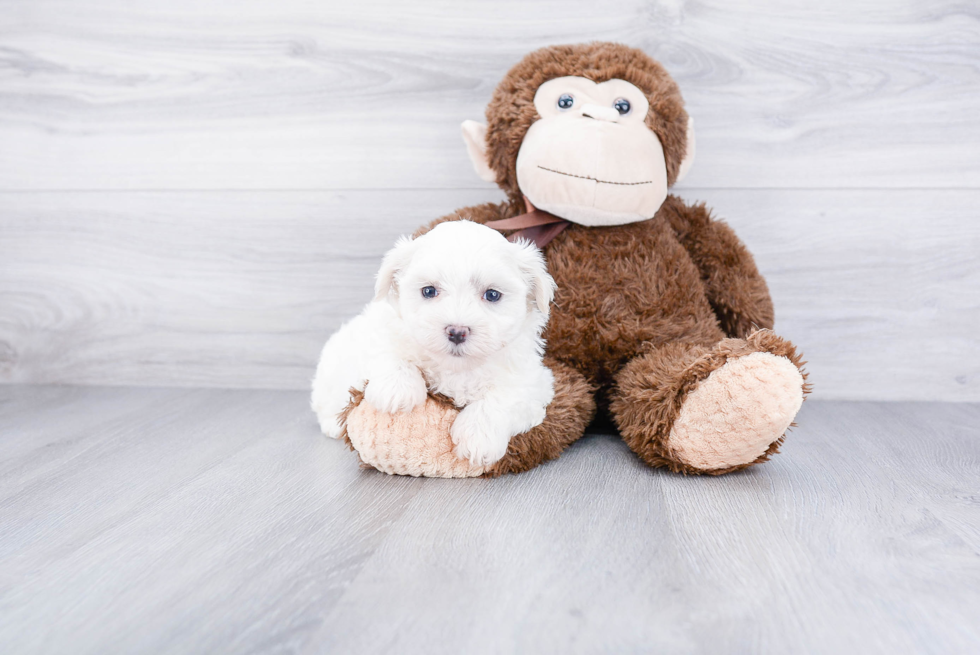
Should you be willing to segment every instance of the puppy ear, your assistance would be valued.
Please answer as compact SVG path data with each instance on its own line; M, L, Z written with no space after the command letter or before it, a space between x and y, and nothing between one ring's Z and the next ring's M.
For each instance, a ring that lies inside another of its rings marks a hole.
M396 285L396 275L407 266L416 248L415 242L411 237L401 236L393 248L386 253L376 277L375 292L375 301L382 300L389 297L392 292L397 292Z
M521 239L514 243L517 262L518 266L529 285L529 300L533 300L540 312L547 318L550 312L550 305L554 298L554 294L557 287L552 277L548 274L545 260L543 254L532 242Z

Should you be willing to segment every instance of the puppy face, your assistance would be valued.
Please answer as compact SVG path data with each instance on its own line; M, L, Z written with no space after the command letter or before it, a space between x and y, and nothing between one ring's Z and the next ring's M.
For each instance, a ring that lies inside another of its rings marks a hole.
M545 323L554 291L554 282L548 274L541 253L528 243L509 243L499 232L466 220L442 223L417 240L403 239L385 256L376 285L376 299L386 298L395 305L408 334L429 357L456 365L487 358L524 334L537 339Z

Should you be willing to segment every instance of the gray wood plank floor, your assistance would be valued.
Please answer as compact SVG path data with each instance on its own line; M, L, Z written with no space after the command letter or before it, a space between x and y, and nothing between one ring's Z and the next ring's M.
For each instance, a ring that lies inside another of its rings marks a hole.
M391 477L359 468L352 453L318 435L304 392L0 386L0 653L432 652L661 652L964 653L980 651L980 404L807 402L782 454L769 464L723 478L688 478L646 469L609 430L598 429L555 462L523 475L493 480L444 481Z

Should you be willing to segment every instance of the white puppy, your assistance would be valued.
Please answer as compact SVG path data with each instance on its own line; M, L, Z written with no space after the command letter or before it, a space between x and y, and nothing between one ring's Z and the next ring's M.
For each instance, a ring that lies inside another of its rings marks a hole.
M377 279L375 300L331 337L323 349L313 384L312 405L324 434L336 438L341 432L337 416L350 401L349 388L365 389L365 401L384 412L405 412L424 402L428 391L444 394L462 409L450 429L457 455L477 465L489 465L503 457L511 438L541 423L553 395L553 373L542 364L543 343L541 337L555 289L540 252L532 244L508 242L500 233L482 225L463 220L442 223L418 239L402 238L384 257Z

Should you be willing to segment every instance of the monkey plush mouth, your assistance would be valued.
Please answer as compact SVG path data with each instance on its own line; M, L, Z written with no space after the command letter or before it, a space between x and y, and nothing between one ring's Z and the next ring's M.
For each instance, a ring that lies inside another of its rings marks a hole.
M653 181L627 182L620 182L600 180L594 177L578 175L564 172L538 165L537 168L546 171L570 177L594 181L600 184L606 184L624 186L631 186L651 184L654 182Z

